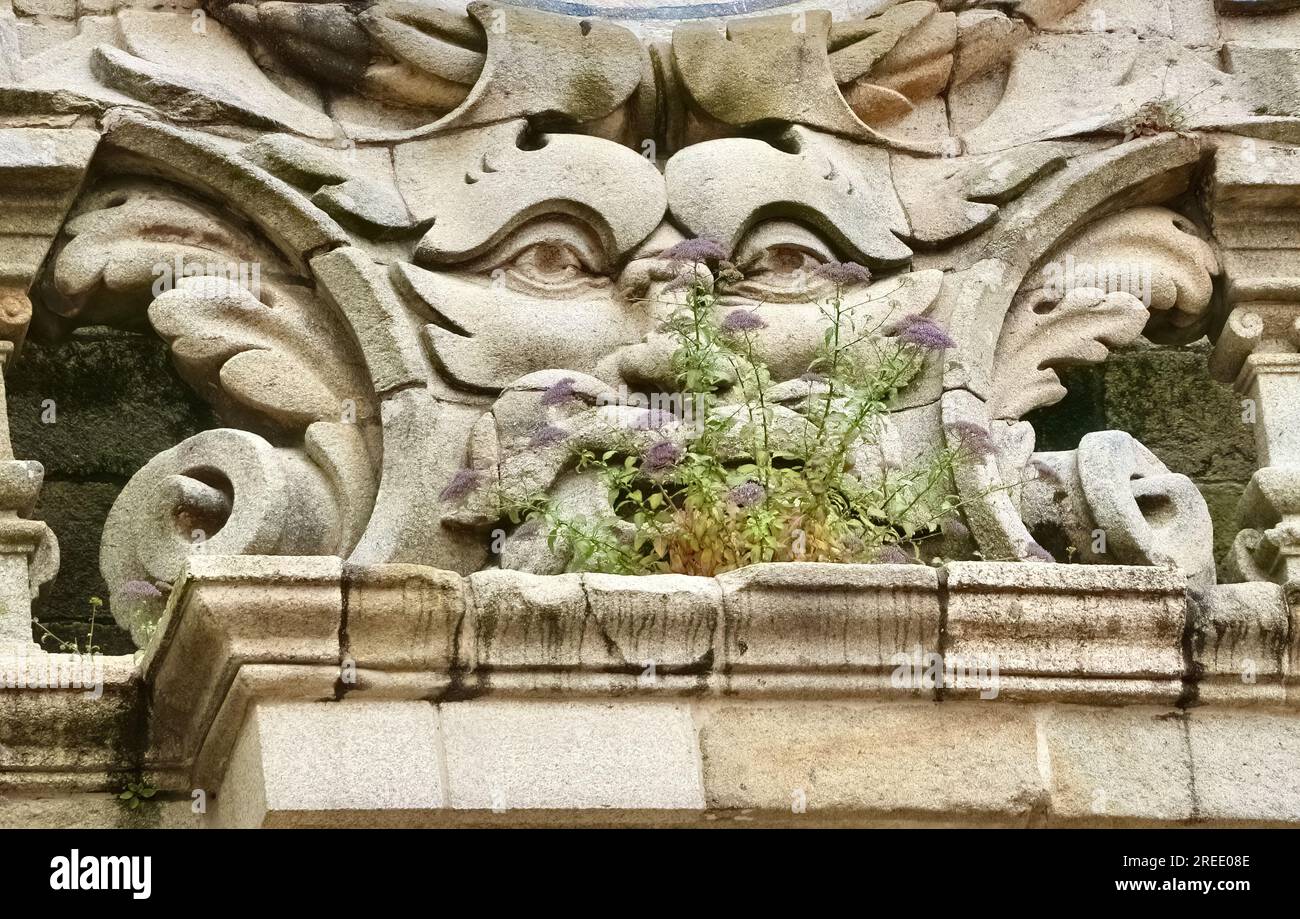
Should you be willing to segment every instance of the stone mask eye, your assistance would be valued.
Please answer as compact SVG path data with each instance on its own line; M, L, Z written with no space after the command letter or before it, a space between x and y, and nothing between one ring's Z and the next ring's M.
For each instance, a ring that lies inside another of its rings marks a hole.
M577 222L559 218L552 218L528 224L512 234L473 269L520 292L541 296L571 296L584 290L604 288L611 283L607 276L608 263L599 240L591 230Z
M792 246L774 246L766 249L755 258L742 266L748 280L754 283L762 283L778 289L804 289L810 282L812 273L820 266L826 263L826 259L817 254Z
M543 283L568 283L590 273L590 269L583 256L576 248L561 242L542 242L528 246L518 253L508 265L508 269Z
M746 279L733 287L733 293L750 298L779 301L786 299L793 300L804 298L822 283L813 275L819 267L834 260L834 255L827 244L811 231L797 224L784 221L770 221L758 226L745 237L737 248L737 264Z

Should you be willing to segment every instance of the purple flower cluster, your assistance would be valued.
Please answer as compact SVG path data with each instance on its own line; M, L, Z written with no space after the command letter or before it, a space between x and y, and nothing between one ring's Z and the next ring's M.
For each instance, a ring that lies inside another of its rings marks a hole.
M767 328L767 323L758 315L756 310L744 309L735 309L728 313L721 322L721 328L725 333L732 334L746 333Z
M907 551L896 545L892 545L881 548L874 559L876 564L886 564L907 565L916 563L916 559Z
M841 287L856 284L865 284L870 283L872 276L870 271L862 265L852 262L839 262L833 261L821 265L813 271L813 278L827 280Z
M155 585L143 580L128 580L121 585L118 592L125 598L136 600L146 600L160 598L163 594Z
M659 257L663 259L678 262L690 262L695 263L726 260L729 254L723 245L715 240L702 237L697 237L680 242L662 252Z
M903 318L896 327L895 334L898 339L923 350L938 351L955 347L956 343L943 328L929 318L919 314L912 314Z
M648 473L660 473L675 466L684 457L684 450L675 443L665 440L653 444L643 455L642 470Z
M534 432L529 442L529 446L533 448L543 447L561 443L569 438L569 434L563 429L554 425L543 425Z
M439 499L446 502L461 501L478 488L480 481L480 472L467 468L462 468L456 472L449 484L439 493Z
M690 288L696 280L697 276L694 270L690 269L682 269L674 275L662 289L662 293L669 293L676 290Z
M543 391L540 402L544 406L554 406L559 405L575 397L576 393L574 386L576 381L571 377L564 377Z
M742 509L754 506L765 500L767 494L764 488L758 483L750 481L734 487L728 493L728 501L736 507Z
M994 455L998 451L990 433L985 427L971 421L962 420L950 423L947 427L949 432L958 440L960 448L968 452L975 457L980 458Z

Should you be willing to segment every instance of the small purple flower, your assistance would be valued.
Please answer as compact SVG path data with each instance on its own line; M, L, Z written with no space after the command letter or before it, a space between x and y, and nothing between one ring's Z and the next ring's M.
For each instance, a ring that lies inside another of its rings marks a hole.
M927 317L916 313L903 318L896 327L895 334L900 340L923 350L937 351L955 347L956 343L942 327Z
M1044 461L1040 459L1032 459L1028 466L1036 473L1036 477L1040 480L1060 484L1060 476L1054 468Z
M948 425L948 431L958 439L960 448L967 451L975 457L980 458L994 455L998 451L990 433L985 427L971 421L962 420L953 422Z
M672 413L661 409L645 409L631 424L632 429L644 431L659 430L675 423L677 419Z
M698 277L694 271L689 269L683 269L676 274L662 287L662 293L669 293L675 290L689 288L695 283Z
M838 286L846 286L854 284L865 284L870 283L872 276L870 271L862 265L852 262L837 262L833 261L821 265L813 271L813 277L830 281Z
M735 309L728 313L721 322L721 328L725 333L732 334L751 332L767 328L767 323L757 314L756 310L742 309Z
M1052 554L1035 542L1030 542L1026 548L1026 557L1038 560L1043 562L1054 563L1056 560Z
M540 403L544 406L554 406L559 405L575 397L576 393L574 388L575 380L571 377L564 377L543 391Z
M543 425L537 429L530 439L529 446L535 448L548 446L560 443L568 439L569 435L564 429L554 425Z
M162 597L162 592L154 585L144 580L128 580L121 585L118 592L125 598L136 600L148 600Z
M881 548L874 559L876 564L886 564L907 565L917 563L912 555L897 545L892 545Z
M684 457L684 450L676 444L670 441L664 440L653 444L644 454L642 467L643 471L650 473L662 472L676 465Z
M761 503L766 497L766 491L760 484L750 481L734 487L728 493L728 501L738 508L744 509Z
M690 262L695 263L726 260L729 254L723 245L715 240L701 237L697 237L680 242L660 253L659 258L679 262Z
M441 491L439 496L440 500L448 502L461 501L479 487L480 473L474 469L462 468L456 472L449 484Z
M942 522L941 529L944 535L951 539L958 540L964 540L970 536L970 530L963 522L955 517Z

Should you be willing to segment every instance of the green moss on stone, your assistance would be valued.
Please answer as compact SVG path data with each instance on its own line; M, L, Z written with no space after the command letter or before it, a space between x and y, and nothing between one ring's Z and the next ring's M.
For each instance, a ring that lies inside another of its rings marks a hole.
M98 568L99 545L105 519L121 487L115 483L54 480L44 485L34 515L48 523L58 537L61 553L60 572L53 581L46 585L33 605L33 612L47 628L66 641L77 641L79 647L85 647L89 629L89 597L107 598L107 590ZM117 626L106 605L96 616L95 643L109 654L129 653L135 649L128 634ZM41 643L48 650L56 650L56 643L47 639ZM44 635L38 628L36 636L39 642Z
M182 382L171 365L166 344L153 337L104 329L85 329L57 346L28 342L7 379L11 433L16 457L42 461L48 480L73 477L125 481L156 454L217 423L209 408ZM48 423L49 399L53 402L54 423Z
M1244 488L1244 483L1198 483L1199 489L1207 503L1214 526L1214 550L1216 562L1224 558L1231 546L1238 531L1237 506Z
M1184 473L1199 483L1246 482L1257 466L1253 426L1242 422L1241 401L1230 387L1210 379L1207 367L1208 347L1201 345L1180 349L1155 349L1117 353L1104 366L1105 415L1107 427L1132 433L1174 471Z
M1206 500L1214 526L1216 559L1221 559L1233 542L1237 528L1236 505L1255 467L1256 455L1253 427L1242 422L1240 398L1230 388L1211 379L1207 370L1208 347L1203 343L1180 348L1144 348L1115 353L1104 365L1066 369L1061 377L1070 394L1060 403L1025 416L1035 426L1038 450L1072 450L1088 432L1111 429L1127 431L1154 452L1170 469L1192 477Z

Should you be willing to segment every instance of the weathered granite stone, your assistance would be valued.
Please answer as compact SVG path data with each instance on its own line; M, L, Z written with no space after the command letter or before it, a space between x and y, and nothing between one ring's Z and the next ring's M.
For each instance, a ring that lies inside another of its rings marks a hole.
M1197 699L1207 703L1279 703L1285 700L1294 654L1291 636L1291 620L1282 587L1267 583L1218 584L1194 601L1192 608L1191 649L1198 672Z
M1300 800L1290 779L1300 761L1300 727L1288 717L1259 713L1198 710L1187 715L1187 733L1195 780L1199 815L1206 819L1258 824L1294 822L1300 810Z
M1110 818L1120 820L1133 814L1136 804L1149 819L1176 821L1197 816L1191 757L1187 748L1186 724L1170 710L1135 707L1116 713L1055 705L1040 716L1051 786L1051 811L1062 818L1082 821Z
M11 390L0 398L0 639L28 653L29 594L55 574L59 534L68 560L36 613L84 644L89 595L108 593L119 629L95 637L125 657L102 686L111 703L90 717L65 689L15 686L0 714L5 789L64 821L63 798L155 782L173 805L194 788L215 795L207 825L451 825L655 823L1108 825L1294 823L1300 555L1300 220L1296 4L1239 0L1009 0L787 3L716 25L693 0L651 12L619 1L579 19L516 3L391 0L365 4L192 0L154 10L116 0L15 0L0 32L0 348ZM804 504L765 533L768 487L749 467L804 465L822 398L873 417L829 464L848 478L829 503L864 526L863 552L840 557L921 564L806 563ZM673 525L738 527L763 546L746 555L643 543L647 493ZM681 458L713 423L726 481L684 503ZM913 358L905 374L869 394L833 388L826 367L864 372ZM894 484L934 461L937 497ZM590 553L571 528L591 524L611 540ZM165 340L174 376L143 340ZM680 339L718 354L696 366ZM521 517L563 514L556 532ZM83 562L99 543L104 583Z
M455 809L505 812L543 810L613 810L644 814L652 820L658 811L701 811L705 805L699 765L699 748L690 712L685 706L659 703L602 703L481 700L440 705L441 728L446 751L448 806Z
M1170 703L1179 696L1183 670L1182 637L1186 617L1185 574L1169 569L1108 566L1026 565L961 562L950 565L945 653L973 660L998 660L1000 675L1035 674L1145 677L1170 695ZM1078 589L1088 582L1104 589L1104 595L1087 596Z
M210 821L214 827L265 827L350 825L360 821L393 824L444 806L444 792L438 760L438 722L434 707L426 702L350 701L335 703L261 705L251 712L235 748Z
M977 704L935 706L931 703L898 703L882 705L806 703L795 705L718 705L701 716L700 743L709 807L724 811L740 807L790 813L849 812L866 817L877 815L939 818L961 814L1025 824L1045 809L1048 791L1038 767L1035 722L1030 710ZM984 755L969 760L947 755L961 736L980 735Z
M939 648L940 612L937 573L922 566L841 566L811 563L786 563L745 568L719 576L723 591L725 672L734 687L778 687L784 675L802 670L815 674L845 673L865 686L888 687L896 656L931 653ZM905 694L919 694L924 687L913 685L898 687Z

